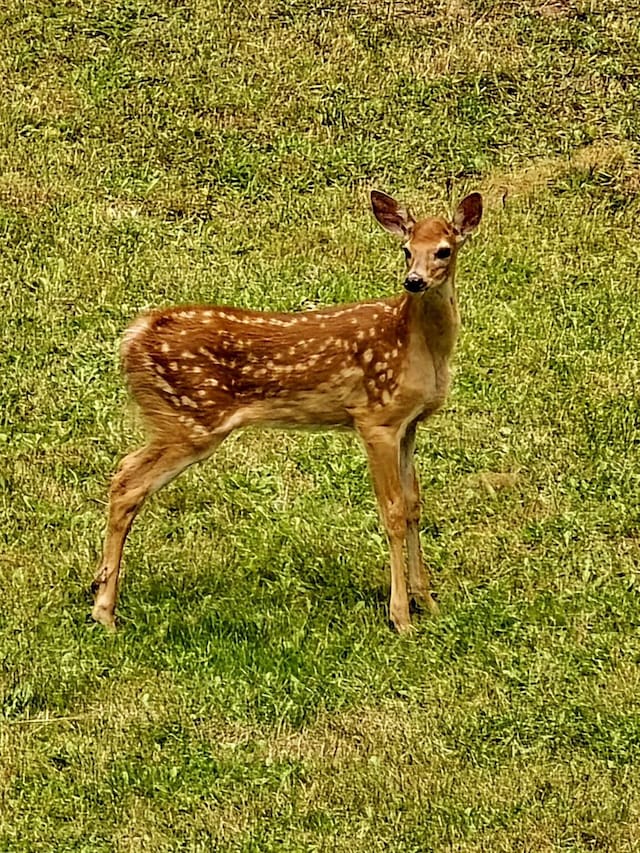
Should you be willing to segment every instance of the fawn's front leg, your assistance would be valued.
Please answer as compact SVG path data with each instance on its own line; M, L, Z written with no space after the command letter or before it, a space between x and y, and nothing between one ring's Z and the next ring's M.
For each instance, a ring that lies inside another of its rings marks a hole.
M407 532L406 537L407 547L408 591L409 597L433 615L438 614L438 605L431 595L429 575L424 564L420 542L419 528L421 508L420 491L414 457L416 423L409 426L401 441L400 456L401 475L407 514Z
M397 429L386 427L365 428L360 426L358 430L364 442L368 457L374 487L380 511L389 542L391 570L391 590L389 612L390 619L395 629L400 633L408 632L411 628L405 571L404 546L407 528L406 508L400 473L400 437Z

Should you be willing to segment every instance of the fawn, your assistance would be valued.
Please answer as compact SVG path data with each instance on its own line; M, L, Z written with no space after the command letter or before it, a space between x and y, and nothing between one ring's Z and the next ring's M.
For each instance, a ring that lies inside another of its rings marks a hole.
M419 537L420 495L413 455L417 424L442 407L450 384L449 361L457 339L459 320L454 281L457 250L481 221L482 197L474 192L461 201L451 221L440 218L415 219L408 210L383 192L371 192L372 211L381 226L402 240L407 267L403 293L394 297L298 313L264 313L223 306L191 305L152 310L136 319L125 332L120 355L129 386L150 431L148 444L124 457L111 484L107 530L102 561L92 587L95 597L92 618L113 628L119 571L125 538L144 500L194 463L206 459L233 429L253 425L348 427L356 430L367 452L373 484L389 542L391 569L390 621L399 633L411 629L409 600L433 613L438 612L422 557Z

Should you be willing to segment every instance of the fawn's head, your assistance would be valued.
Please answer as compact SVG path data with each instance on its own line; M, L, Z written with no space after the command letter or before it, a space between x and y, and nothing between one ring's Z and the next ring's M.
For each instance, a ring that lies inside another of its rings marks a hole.
M472 193L461 201L451 221L438 217L431 217L417 221L408 210L387 194L374 190L371 194L372 209L378 222L388 231L401 239L407 263L407 273L403 284L410 293L419 293L439 287L454 273L457 251L471 233L477 228L482 216L482 196L478 193Z

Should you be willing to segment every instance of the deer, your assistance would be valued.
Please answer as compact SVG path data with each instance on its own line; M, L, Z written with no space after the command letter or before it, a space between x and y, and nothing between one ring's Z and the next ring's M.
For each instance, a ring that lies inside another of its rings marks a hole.
M148 429L148 442L123 458L111 482L103 555L93 583L93 619L113 630L123 545L142 503L190 466L209 457L233 430L254 426L344 428L356 431L366 451L372 483L389 546L391 585L388 615L392 627L400 634L412 631L411 608L433 615L439 612L420 545L421 500L414 453L417 426L443 407L450 385L450 363L460 326L455 284L456 261L459 250L482 218L482 196L475 191L461 200L451 219L432 217L416 220L409 210L383 191L371 191L372 212L380 225L401 241L406 261L404 288L400 295L293 313L261 312L226 306L198 304L155 309L141 314L125 331L120 348L121 362L130 392Z

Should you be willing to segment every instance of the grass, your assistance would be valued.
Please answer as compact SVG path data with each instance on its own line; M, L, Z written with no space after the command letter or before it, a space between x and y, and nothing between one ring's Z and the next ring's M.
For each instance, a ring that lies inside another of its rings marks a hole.
M426 851L640 850L640 509L640 443L638 290L640 194L640 16L632 3L569 0L400 2L224 2L9 0L0 13L0 287L2 292L0 418L0 849L15 851ZM407 640L386 629L386 552L362 454L349 435L267 432L233 436L208 465L190 471L147 504L128 542L118 635L88 624L86 589L99 556L108 478L120 456L141 440L135 415L127 407L115 355L118 336L144 306L198 300L289 310L388 294L398 287L402 258L367 211L367 191L375 185L408 200L419 213L444 211L467 190L482 190L488 203L481 232L466 250L458 273L463 326L450 405L420 433L418 456L424 490L423 540L444 613Z

